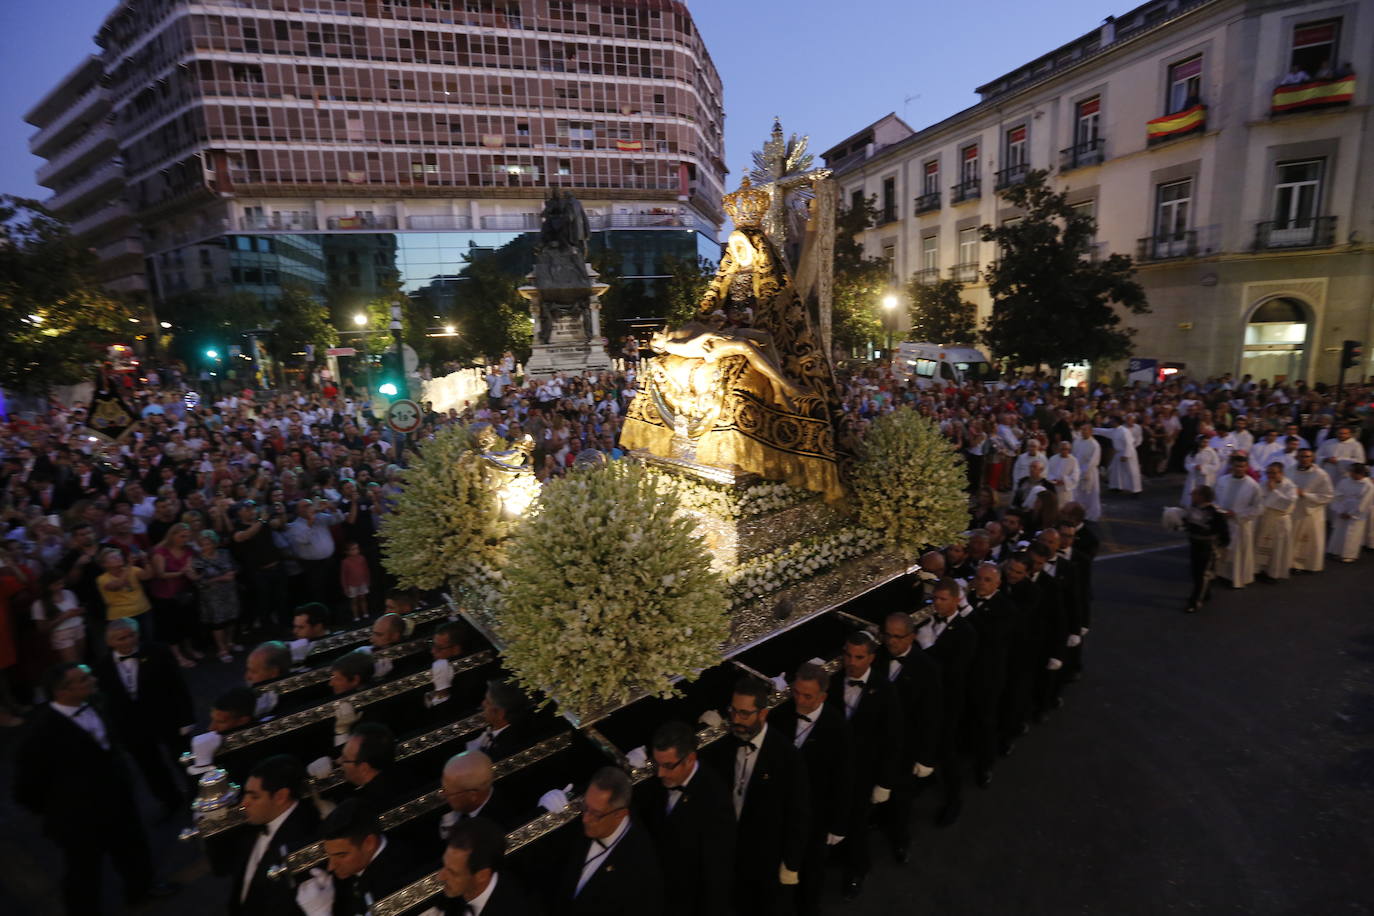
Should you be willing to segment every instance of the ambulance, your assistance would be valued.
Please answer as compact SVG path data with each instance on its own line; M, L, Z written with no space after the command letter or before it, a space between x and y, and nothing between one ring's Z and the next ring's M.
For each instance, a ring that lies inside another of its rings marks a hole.
M920 388L951 384L961 386L967 383L988 383L997 381L997 376L986 356L975 347L945 346L924 342L901 342L894 353L892 371L894 376Z

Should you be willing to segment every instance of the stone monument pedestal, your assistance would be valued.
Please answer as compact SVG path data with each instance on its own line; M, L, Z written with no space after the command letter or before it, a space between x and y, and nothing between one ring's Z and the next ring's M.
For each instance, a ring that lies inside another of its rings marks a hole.
M610 287L597 281L597 275L587 263L586 268L588 287L578 291L581 300L569 308L559 304L545 306L543 296L548 294L532 282L519 288L519 293L530 301L534 333L532 352L525 365L526 377L545 378L561 373L578 374L611 370L612 364L606 350L607 342L601 331L599 296ZM543 342L544 320L549 320L548 341ZM559 290L565 300L569 291ZM588 312L585 320L582 313L584 309ZM566 309L566 314L557 314L562 309Z

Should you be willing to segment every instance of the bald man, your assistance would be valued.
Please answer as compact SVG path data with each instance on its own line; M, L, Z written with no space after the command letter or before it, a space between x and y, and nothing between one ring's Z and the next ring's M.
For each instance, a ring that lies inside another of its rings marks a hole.
M438 829L440 844L438 851L441 856L450 832L457 823L480 816L494 822L506 832L529 820L498 789L494 777L493 762L484 752L473 750L459 753L449 758L443 769L441 777L441 791L450 809L441 817Z
M395 613L387 613L378 617L371 628L370 641L373 649L380 649L399 644L406 636L406 623L400 615Z

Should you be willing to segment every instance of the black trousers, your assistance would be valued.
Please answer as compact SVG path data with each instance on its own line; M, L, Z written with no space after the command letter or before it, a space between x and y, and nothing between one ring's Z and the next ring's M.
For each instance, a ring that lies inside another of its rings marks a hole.
M870 869L871 863L871 851L869 839L869 824L873 809L871 780L865 780L864 784L855 789L851 799L849 832L841 846L842 867L845 880L856 880L864 878Z
M1209 599L1211 582L1214 576L1215 566L1215 545L1209 540L1189 539L1189 556L1192 587L1189 599L1189 606L1198 607Z
M169 766L183 750L179 736L159 736L150 732L131 732L126 736L128 753L138 768L152 795L165 806L179 806L186 800Z
M95 916L103 911L101 876L104 857L109 857L114 868L123 881L125 901L131 903L145 898L153 882L153 868L147 838L132 799L128 799L119 804L120 816L111 818L108 822L66 832L54 838L63 854L64 864L62 883L64 903L68 916Z

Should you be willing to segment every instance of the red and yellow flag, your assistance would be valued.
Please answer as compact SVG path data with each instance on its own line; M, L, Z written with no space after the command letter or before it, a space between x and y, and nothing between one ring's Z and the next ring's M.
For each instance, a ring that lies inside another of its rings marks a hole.
M1277 87L1273 92L1271 111L1282 112L1333 104L1348 103L1353 100L1356 84L1355 75L1333 80L1312 81L1304 83Z
M1147 137L1151 142L1187 133L1204 127L1206 119L1206 105L1199 104L1178 112L1147 121Z
M616 147L619 151L626 152L638 152L643 150L643 142L639 140L616 140Z

